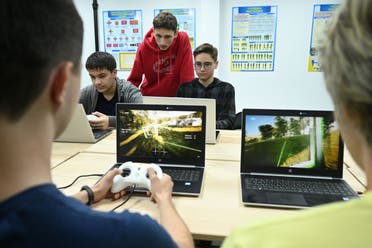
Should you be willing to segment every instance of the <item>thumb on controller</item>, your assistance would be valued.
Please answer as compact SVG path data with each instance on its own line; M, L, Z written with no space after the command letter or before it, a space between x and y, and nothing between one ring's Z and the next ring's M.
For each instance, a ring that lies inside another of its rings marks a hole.
M153 179L158 178L156 173L155 173L154 169L150 167L150 168L147 169L148 174L149 176L149 178L152 182Z

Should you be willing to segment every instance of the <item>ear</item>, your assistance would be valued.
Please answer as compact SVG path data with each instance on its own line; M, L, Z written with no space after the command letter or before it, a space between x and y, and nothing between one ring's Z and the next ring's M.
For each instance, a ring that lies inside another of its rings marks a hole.
M112 72L112 74L115 76L113 77L117 77L117 69L113 69Z
M216 61L215 64L215 69L219 68L218 67L219 61Z
M174 38L177 38L178 33L178 29L177 31L176 29Z
M58 106L63 102L66 86L72 72L73 67L73 63L71 62L64 62L55 68L50 78L51 85L50 94L50 99L53 106Z

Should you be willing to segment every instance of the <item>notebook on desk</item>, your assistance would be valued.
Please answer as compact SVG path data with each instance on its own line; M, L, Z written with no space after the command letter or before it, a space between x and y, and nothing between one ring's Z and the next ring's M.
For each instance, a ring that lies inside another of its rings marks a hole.
M202 187L205 163L205 126L206 110L205 106L162 105L144 104L133 104L117 103L117 157L118 167L122 163L129 161L136 163L155 163L159 165L163 171L171 176L174 183L173 193L180 195L190 195L197 196L200 194Z
M68 125L64 131L55 141L58 142L67 142L90 143L94 143L100 140L109 135L112 131L112 129L102 130L96 129L92 129L90 125L85 112L82 104L77 104L74 112Z
M216 144L218 140L220 131L216 129L216 100L211 98L194 98L172 97L163 97L147 96L143 96L143 104L154 104L177 105L197 105L206 106L206 144Z
M348 184L342 179L343 171L343 144L337 124L334 119L332 111L271 110L255 109L243 109L242 116L241 163L241 184L242 200L244 204L251 205L282 207L304 208L337 201L344 201L358 197Z

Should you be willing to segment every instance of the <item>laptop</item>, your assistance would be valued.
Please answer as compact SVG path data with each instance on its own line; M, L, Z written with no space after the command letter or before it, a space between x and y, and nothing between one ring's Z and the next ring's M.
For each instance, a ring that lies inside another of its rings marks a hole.
M337 201L345 201L359 197L342 178L343 170L343 143L332 111L284 110L243 109L242 116L241 161L241 182L242 202L247 205L298 208L305 208Z
M76 104L76 108L70 121L64 132L54 141L59 142L67 142L90 143L94 143L100 140L109 135L112 131L112 129L103 130L97 129L92 129L90 125L82 104Z
M171 176L174 183L173 190L173 194L178 195L184 195L197 196L201 193L205 164L205 130L206 106L178 105L131 104L129 103L117 103L117 168L122 163L129 161L140 164L143 163L155 163L159 165L163 171Z
M194 98L172 97L163 97L147 96L143 96L143 103L148 104L157 104L180 105L199 105L206 106L206 144L216 144L218 140L219 132L216 128L216 100L212 98Z

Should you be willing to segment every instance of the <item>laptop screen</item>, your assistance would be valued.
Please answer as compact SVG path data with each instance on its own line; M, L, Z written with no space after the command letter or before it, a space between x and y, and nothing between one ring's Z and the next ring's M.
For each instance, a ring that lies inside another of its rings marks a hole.
M204 166L205 154L205 116L206 111L205 106L187 106L165 105L133 104L129 104L117 103L117 162L131 161L135 162L172 164Z
M216 100L212 98L195 98L173 97L163 97L147 96L143 96L143 103L148 104L155 104L178 105L199 105L206 106L206 143L216 143Z
M343 146L337 124L334 119L332 111L311 111L289 110L277 110L243 109L243 115L242 138L241 163L241 173L253 172L260 173L280 173L298 175L328 176L337 177L342 177L343 153Z

